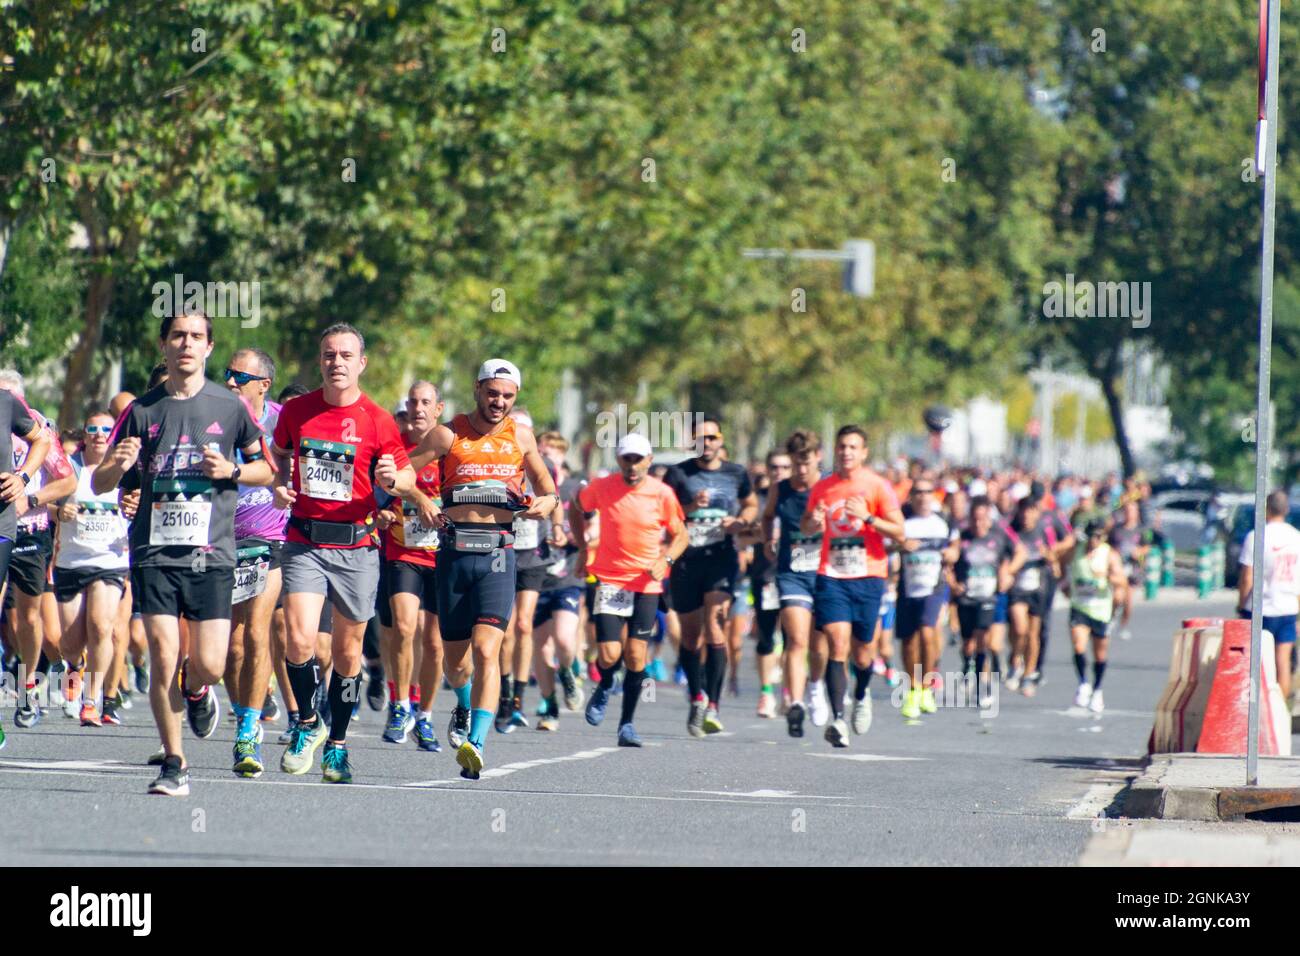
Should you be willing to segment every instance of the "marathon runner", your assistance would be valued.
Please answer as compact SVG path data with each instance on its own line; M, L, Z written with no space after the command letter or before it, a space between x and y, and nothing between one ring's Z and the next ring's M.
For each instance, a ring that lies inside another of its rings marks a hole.
M813 485L801 523L801 530L805 535L823 534L814 599L816 625L827 634L830 650L826 681L833 717L823 737L835 747L848 747L850 730L842 717L847 681L846 668L852 638L859 679L868 686L870 678L870 652L889 565L884 544L887 538L901 544L905 539L904 520L891 485L866 466L868 451L866 432L858 425L845 425L836 434L836 471ZM870 696L854 708L866 712L865 718L855 719L855 725L870 727Z
M392 416L361 391L358 381L367 364L364 338L356 328L340 322L326 329L319 340L322 388L286 403L275 426L272 452L279 468L274 487L278 506L290 509L287 538L282 554L288 676L300 715L280 764L285 773L306 774L311 768L315 750L329 737L320 763L324 782L350 783L352 770L346 744L346 733L361 692L361 655L366 623L375 613L380 567L376 522L375 484L395 495L410 494L416 479ZM316 694L323 681L317 647L321 613L327 598L332 607L331 673L327 692L330 728L317 712ZM426 525L432 525L432 514L424 514Z
M485 738L500 699L500 649L514 604L516 581L513 524L515 516L535 520L545 519L558 507L559 498L531 430L509 417L522 384L519 370L507 360L491 359L478 368L473 413L457 415L449 425L436 425L411 456L417 469L440 460L443 515L437 572L438 596L447 678L458 700L448 732L464 777L477 780L482 770ZM525 477L540 495L529 501L523 491Z
M232 604L231 636L224 680L237 723L232 772L252 779L264 773L261 718L269 698L271 627L282 588L281 564L288 513L277 507L271 487L240 485L234 518L237 564ZM248 348L235 352L224 372L226 387L245 401L268 444L283 406L267 398L275 378L275 364L270 355L260 349Z
M948 603L948 587L944 573L950 546L958 537L935 507L933 479L925 473L915 479L909 490L910 515L904 521L905 538L901 547L900 591L897 610L897 634L902 645L904 666L911 682L901 710L902 717L915 720L923 713L932 714L938 710L931 676L938 673L940 642L938 631L940 617ZM854 734L863 734L870 722L870 703L866 692L871 660L854 662L855 683ZM866 718L859 717L865 706Z
M1104 522L1095 519L1086 526L1087 542L1079 547L1070 566L1068 584L1071 601L1070 624L1075 668L1079 682L1074 702L1075 706L1088 708L1099 715L1105 709L1101 686L1107 663L1108 646L1115 595L1126 589L1126 576L1121 558L1107 540ZM1085 646L1092 638L1093 660L1093 681L1087 682Z
M781 605L779 589L776 582L777 566L774 553L764 546L762 524L758 522L744 540L754 543L749 569L754 625L758 636L756 646L757 665L760 687L757 716L768 719L777 717L777 703L775 693L779 663L775 650L775 639ZM774 449L765 457L763 483L754 482L757 491L761 492L761 513L767 515L766 501L775 497L776 486L782 480L788 479L792 472L792 460L788 453Z
M1047 650L1052 618L1052 608L1063 567L1072 559L1077 541L1067 514L1049 497L1045 485L1036 480L1030 484L1029 497L1040 504L1041 519L1050 529L1054 540L1045 570L1042 604L1039 616L1038 663L1031 673L1035 686L1045 683L1041 673L1042 664L1047 658Z
M674 491L685 514L689 545L673 570L670 580L672 603L681 621L681 663L686 673L690 705L687 731L696 738L724 729L717 712L727 665L726 622L740 566L734 536L746 531L758 515L758 503L747 472L740 464L724 461L719 454L724 439L717 418L704 417L696 421L693 436L698 456L668 469L664 482Z
M1010 527L1014 537L1026 549L1026 558L1015 578L1008 595L1008 604L1013 642L1013 658L1006 684L1007 690L1019 690L1027 697L1035 696L1037 690L1040 625L1044 611L1043 589L1049 573L1055 541L1053 528L1042 520L1039 504L1032 497L1026 496L1020 500Z
M1129 499L1121 506L1122 517L1110 530L1109 545L1117 551L1125 568L1130 586L1122 589L1119 602L1120 619L1118 636L1123 640L1129 640L1132 636L1129 628L1132 612L1134 590L1142 586L1145 572L1145 563L1150 547L1150 532L1143 527L1139 505L1137 499Z
M586 514L599 513L601 533L598 549L590 570L598 581L593 613L597 633L600 682L593 690L586 709L586 722L597 727L603 720L615 674L621 661L626 667L618 732L618 746L639 747L643 744L632 723L645 675L647 643L654 631L662 583L669 570L687 548L688 533L677 497L667 484L647 475L652 461L652 446L643 435L631 432L622 438L617 449L619 473L596 479L579 492L577 505L570 508L570 524L580 544L579 554L585 554ZM666 531L673 537L666 554L662 553L661 542Z
M161 771L148 792L176 796L188 795L190 782L182 748L179 712L185 706L192 731L201 738L211 736L219 717L219 702L212 685L221 679L227 656L236 559L234 520L238 484L269 485L273 477L261 431L243 400L204 378L205 364L213 349L212 321L198 312L163 318L159 340L167 366L167 381L134 401L114 427L109 455L91 476L91 491L98 496L119 486L141 489L141 504L130 529L132 594L142 614L150 648L150 701L165 753ZM188 657L181 659L179 619L189 621ZM237 465L232 459L238 449L247 464Z
M392 680L397 699L389 701L388 723L382 737L387 743L402 744L409 731L413 729L419 749L436 753L442 749L432 723L432 710L438 686L442 679L443 651L438 619L436 570L439 532L433 524L425 524L420 515L441 506L438 465L429 463L416 474L416 487L403 499L394 499L386 506L387 524L385 551L388 596L393 622L393 642L388 656L393 665ZM407 395L408 432L402 439L408 455L439 422L444 406L436 386L422 379L412 384ZM409 690L414 674L414 655L417 633L422 652L418 676L419 714L413 713Z
M1284 700L1290 702L1292 666L1292 651L1296 642L1296 622L1300 607L1300 532L1287 522L1289 500L1286 491L1274 490L1266 500L1266 520L1264 538L1263 629L1274 635L1277 678ZM1238 612L1240 617L1250 619L1253 593L1254 529L1246 535L1241 551L1238 587Z
M53 552L53 537L48 506L75 491L77 480L57 438L57 432L43 416L28 409L28 413L39 425L47 451L21 494L6 511L17 516L16 529L8 562L9 590L15 613L16 645L25 668L25 685L15 715L15 724L25 729L34 726L43 717L40 702L35 692L39 662L44 648L52 665L56 663L58 642L57 613L51 627L47 627L44 604ZM0 373L0 390L10 394L21 404L25 403L23 378L16 370L5 370ZM4 463L12 462L13 474L25 474L26 460L34 446L21 437L12 442L12 458L5 459ZM64 691L73 690L75 707L75 673L68 672L65 677L68 683ZM71 671L75 671L78 662L74 658Z
M792 465L790 475L779 480L765 502L761 523L765 552L775 563L775 579L780 605L780 624L785 644L783 671L790 702L786 714L788 734L793 737L802 737L805 714L804 696L809 672L810 635L814 646L810 653L814 667L820 661L823 677L826 657L826 637L820 630L813 634L813 598L821 548L821 533L805 535L800 526L812 485L821 478L821 442L816 432L798 428L786 440L785 449ZM824 701L824 695L813 693L814 699Z
M75 492L63 503L58 512L58 545L54 574L55 595L59 605L62 631L60 651L65 660L76 661L86 654L88 675L81 688L80 719L82 726L101 727L112 703L101 699L105 677L114 655L114 633L129 571L128 524L119 507L115 488L99 495L90 490L93 472L104 460L115 419L106 411L96 411L87 416L84 428L85 442L79 457L72 459L76 480Z

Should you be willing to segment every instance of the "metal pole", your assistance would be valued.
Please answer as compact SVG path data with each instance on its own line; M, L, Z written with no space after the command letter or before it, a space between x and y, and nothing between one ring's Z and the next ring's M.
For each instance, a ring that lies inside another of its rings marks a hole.
M1280 31L1280 0L1260 0L1268 5L1265 152L1261 271L1256 439L1255 510L1253 553L1253 571L1247 757L1247 786L1258 785L1258 741L1264 557L1265 506L1270 452L1270 391L1275 213L1278 92L1278 66Z

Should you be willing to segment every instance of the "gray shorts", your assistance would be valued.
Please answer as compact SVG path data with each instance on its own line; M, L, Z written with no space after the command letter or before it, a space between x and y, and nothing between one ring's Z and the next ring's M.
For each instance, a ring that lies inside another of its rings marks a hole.
M348 618L357 622L367 622L374 614L380 574L380 555L377 547L347 548L329 548L286 542L281 557L284 594L311 593L326 595L329 602Z

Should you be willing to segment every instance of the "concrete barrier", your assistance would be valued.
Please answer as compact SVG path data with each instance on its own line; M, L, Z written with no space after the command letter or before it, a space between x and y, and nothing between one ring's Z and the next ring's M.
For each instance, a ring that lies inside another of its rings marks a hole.
M1148 753L1166 753L1187 752L1195 749L1213 682L1223 636L1223 620L1214 618L1188 618L1182 622L1182 627L1173 637L1168 680L1157 704L1154 726L1148 741Z

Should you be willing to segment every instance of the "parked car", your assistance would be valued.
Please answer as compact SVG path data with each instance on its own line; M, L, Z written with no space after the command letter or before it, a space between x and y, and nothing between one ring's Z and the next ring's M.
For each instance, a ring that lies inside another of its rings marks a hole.
M1242 495L1247 501L1238 505L1233 512L1227 538L1225 561L1225 586L1236 588L1239 576L1241 552L1247 535L1254 527L1254 497L1249 495ZM1300 530L1300 504L1293 503L1286 519L1289 524Z
M1189 488L1155 493L1152 498L1152 506L1159 520L1162 532L1172 541L1176 551L1195 552L1204 541L1222 533L1220 518L1220 506L1213 491L1209 489L1193 489Z

